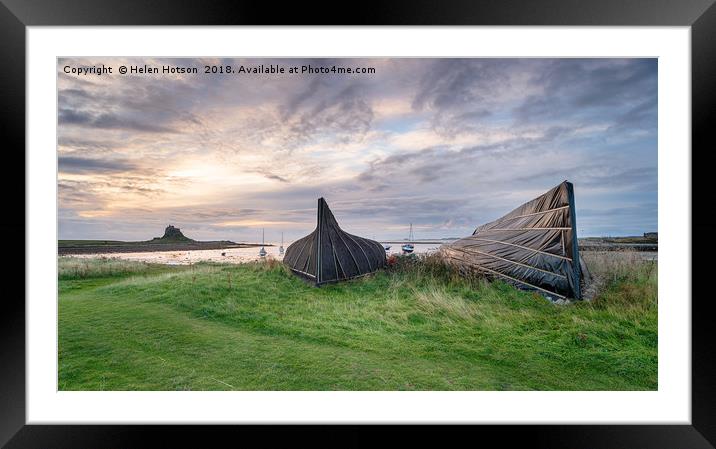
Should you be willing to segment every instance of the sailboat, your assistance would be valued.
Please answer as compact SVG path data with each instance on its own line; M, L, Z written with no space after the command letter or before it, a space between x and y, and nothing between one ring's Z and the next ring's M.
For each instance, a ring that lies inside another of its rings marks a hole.
M264 247L264 230L262 227L262 246L259 252L259 256L261 257L265 257L267 254L267 252Z
M283 245L284 241L284 236L282 231L281 244L281 246L279 248L279 254L282 255L284 254L284 249Z
M406 253L411 253L414 251L414 247L413 243L412 243L414 239L412 227L412 222L410 225L410 229L409 234L408 243L402 245L402 251Z

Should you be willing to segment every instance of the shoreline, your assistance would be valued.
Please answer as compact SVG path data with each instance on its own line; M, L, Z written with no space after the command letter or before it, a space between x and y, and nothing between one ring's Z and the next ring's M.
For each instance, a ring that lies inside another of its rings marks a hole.
M276 245L270 244L244 243L224 242L183 242L181 243L131 243L99 245L58 246L58 256L73 255L83 255L92 254L101 255L105 254L126 253L161 252L182 251L211 250L259 247L263 246L271 247Z

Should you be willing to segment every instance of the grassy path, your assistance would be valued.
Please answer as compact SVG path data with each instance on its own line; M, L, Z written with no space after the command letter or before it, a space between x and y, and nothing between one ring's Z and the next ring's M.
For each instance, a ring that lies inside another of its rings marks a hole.
M61 260L59 307L59 389L64 390L517 390L640 390L657 388L656 270L639 268L614 276L600 297L591 303L557 307L536 295L521 292L503 283L470 283L429 267L402 267L357 281L314 289L276 264L202 265L191 268L138 265L107 267L108 262L94 261L81 270L65 269Z

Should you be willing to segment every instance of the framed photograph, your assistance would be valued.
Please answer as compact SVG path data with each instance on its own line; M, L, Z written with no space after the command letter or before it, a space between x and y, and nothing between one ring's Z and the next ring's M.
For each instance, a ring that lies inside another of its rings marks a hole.
M140 446L150 431L199 442L209 432L257 434L257 425L329 425L331 434L348 429L354 438L370 424L463 424L459 431L489 434L509 443L556 447L713 447L716 437L709 313L693 293L709 263L699 263L692 238L712 231L713 219L699 206L709 190L693 149L712 143L715 10L710 0L659 5L544 2L544 7L450 3L439 8L412 5L396 12L377 7L354 24L333 16L318 21L307 12L220 4L173 6L170 15L160 5L56 2L2 2L4 127L12 137L21 180L7 180L7 196L24 210L25 228L8 219L5 232L25 235L25 302L13 301L4 313L6 375L2 387L2 441L10 447ZM310 441L327 430L314 428L298 435ZM16 185L27 186L22 207Z

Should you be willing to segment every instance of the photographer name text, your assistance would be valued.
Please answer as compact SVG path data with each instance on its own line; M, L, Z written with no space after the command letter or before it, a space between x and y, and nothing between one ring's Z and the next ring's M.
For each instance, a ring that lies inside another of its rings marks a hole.
M199 67L189 66L162 65L158 66L144 64L140 65L121 65L117 67L102 64L93 66L76 66L66 65L61 69L66 74L80 76L129 75L197 75L201 74L218 75L287 75L303 74L307 75L318 74L375 74L377 70L373 67L350 67L333 65L329 66L298 65L294 66L287 66L276 64L262 65L204 65Z

